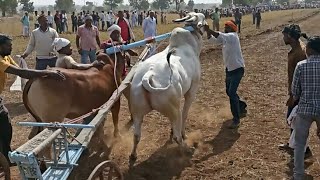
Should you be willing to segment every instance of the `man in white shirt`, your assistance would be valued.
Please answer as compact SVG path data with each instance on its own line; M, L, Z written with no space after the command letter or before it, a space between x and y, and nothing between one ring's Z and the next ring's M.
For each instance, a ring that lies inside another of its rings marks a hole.
M144 34L144 38L146 38L155 37L157 33L156 19L154 18L155 14L154 11L150 11L149 16L150 17L145 18L143 21L142 26ZM156 52L154 47L152 47L149 54L147 55L149 56L154 55Z
M47 16L49 27L53 28L54 18L51 14L50 10L49 12L48 10L48 16Z
M26 58L34 49L36 52L36 65L35 69L39 70L43 70L47 68L47 66L54 67L55 67L56 62L57 58L54 54L52 44L55 38L58 38L59 36L56 30L48 26L48 21L46 16L44 15L40 15L38 19L40 26L40 27L32 31L30 38L29 43L26 50L21 57Z
M243 101L241 101L237 93L237 89L244 74L244 67L245 67L241 49L240 42L239 38L237 34L237 26L234 21L227 21L225 24L225 33L220 32L216 32L210 29L209 30L209 26L205 26L209 40L209 42L219 45L222 45L222 52L223 56L224 64L226 68L226 92L229 97L231 110L233 117L233 121L230 127L233 129L238 127L240 123L240 118L246 116L246 110L247 104Z
M102 23L102 31L103 31L105 26L106 20L106 15L104 11L103 10L100 14L100 18Z

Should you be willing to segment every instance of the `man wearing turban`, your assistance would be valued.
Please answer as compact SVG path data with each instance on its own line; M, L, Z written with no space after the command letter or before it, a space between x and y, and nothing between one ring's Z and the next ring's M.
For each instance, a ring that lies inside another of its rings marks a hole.
M78 63L71 57L72 53L72 50L71 45L69 40L64 38L55 38L55 39L52 45L54 50L57 54L58 58L56 62L56 67L59 67L69 69L74 69L83 70L88 69L92 67L98 67L103 65L103 63L96 61L90 64L82 64Z
M241 100L237 93L237 89L244 74L244 68L245 66L240 44L240 41L237 33L237 26L233 20L225 22L225 33L219 32L214 31L210 29L208 25L205 26L205 31L206 29L209 42L219 45L222 45L222 51L224 63L226 70L226 92L229 97L231 110L233 117L233 121L229 128L237 128L240 124L240 118L246 116L247 111L246 108L247 106L245 102Z

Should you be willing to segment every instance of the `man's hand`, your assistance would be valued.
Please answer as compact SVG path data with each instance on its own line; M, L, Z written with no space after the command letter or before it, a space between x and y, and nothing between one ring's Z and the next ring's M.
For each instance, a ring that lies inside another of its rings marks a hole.
M22 56L21 54L21 58L25 59L27 56L27 54L23 54Z
M46 75L42 77L45 78L51 78L57 80L65 80L66 78L64 74L57 70L58 71L47 70L46 73Z
M207 25L204 25L204 30L207 32L209 32L209 28L210 30L209 25L205 24Z
M292 95L291 94L288 100L287 99L286 106L287 106L291 108L293 108L295 104L295 101Z
M104 66L106 64L102 61L94 61L92 64L93 67L99 68Z
M79 47L78 52L81 56L82 54L82 49L80 48Z

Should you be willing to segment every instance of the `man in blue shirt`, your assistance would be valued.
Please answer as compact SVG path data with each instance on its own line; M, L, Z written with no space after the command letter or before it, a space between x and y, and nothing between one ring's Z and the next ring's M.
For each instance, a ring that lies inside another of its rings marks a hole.
M20 19L22 20L20 20L23 26L23 35L24 37L28 37L30 32L29 31L30 22L28 14L28 12L25 12L25 15Z

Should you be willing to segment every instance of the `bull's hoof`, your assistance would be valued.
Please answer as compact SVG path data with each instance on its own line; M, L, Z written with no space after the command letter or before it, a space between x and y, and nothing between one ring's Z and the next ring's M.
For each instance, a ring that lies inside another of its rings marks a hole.
M185 140L189 137L188 136L184 134L183 136L182 134L182 139Z
M132 155L129 156L129 168L132 168L135 163L137 159L137 155L130 154Z

